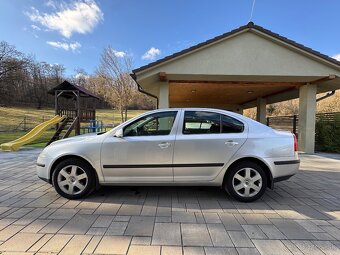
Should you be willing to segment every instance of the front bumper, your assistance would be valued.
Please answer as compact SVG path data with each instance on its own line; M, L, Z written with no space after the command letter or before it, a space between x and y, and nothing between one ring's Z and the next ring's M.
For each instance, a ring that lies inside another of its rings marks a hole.
M49 183L51 183L49 172L50 163L52 162L52 159L48 157L41 157L39 156L36 163L36 171L39 178Z

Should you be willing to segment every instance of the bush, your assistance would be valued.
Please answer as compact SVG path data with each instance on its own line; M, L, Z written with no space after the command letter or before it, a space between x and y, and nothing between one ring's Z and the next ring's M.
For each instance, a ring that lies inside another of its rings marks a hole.
M331 152L340 153L340 115L336 115L334 121L329 121L325 119L322 117L316 121L316 151Z

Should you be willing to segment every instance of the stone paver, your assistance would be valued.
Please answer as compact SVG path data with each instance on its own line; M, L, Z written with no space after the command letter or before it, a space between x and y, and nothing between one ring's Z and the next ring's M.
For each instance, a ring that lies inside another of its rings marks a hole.
M152 240L152 244L155 245L181 245L181 239L180 224L178 223L155 223L154 231Z
M17 152L0 153L0 254L112 254L203 255L245 255L288 254L301 255L316 254L336 255L340 254L340 156L320 154L310 155L301 155L301 172L287 181L275 184L275 190L268 189L262 199L252 203L240 203L231 199L220 188L208 187L103 187L89 197L81 200L68 200L59 196L50 185L37 178L34 163L40 150L34 149L24 149Z

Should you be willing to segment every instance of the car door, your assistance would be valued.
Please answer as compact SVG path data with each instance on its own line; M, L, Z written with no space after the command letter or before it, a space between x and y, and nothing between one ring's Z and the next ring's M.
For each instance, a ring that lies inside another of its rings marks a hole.
M175 135L175 130L178 112L176 111L164 111L150 114L142 117L127 125L123 129L123 137L119 138L113 136L108 138L103 142L101 154L102 168L105 182L120 183L162 183L173 182L173 172L172 163Z
M174 166L174 182L194 182L192 181L203 182L213 180L235 153L242 145L245 141L247 137L246 125L239 120L229 116L217 112L207 111L197 111L185 110L181 120L181 124L176 137L173 162Z

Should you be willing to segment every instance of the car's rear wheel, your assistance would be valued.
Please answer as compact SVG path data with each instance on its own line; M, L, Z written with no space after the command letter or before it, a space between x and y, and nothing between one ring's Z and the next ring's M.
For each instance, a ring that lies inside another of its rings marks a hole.
M224 188L229 194L231 196L237 200L243 202L251 202L256 200L260 198L264 193L266 189L267 185L267 177L265 172L263 168L259 165L254 162L250 161L244 161L234 165L228 170L224 184Z
M69 199L78 199L86 196L92 191L95 184L95 178L92 167L86 162L82 160L75 158L71 158L63 161L58 164L55 169L52 176L52 181L56 191L62 196Z

